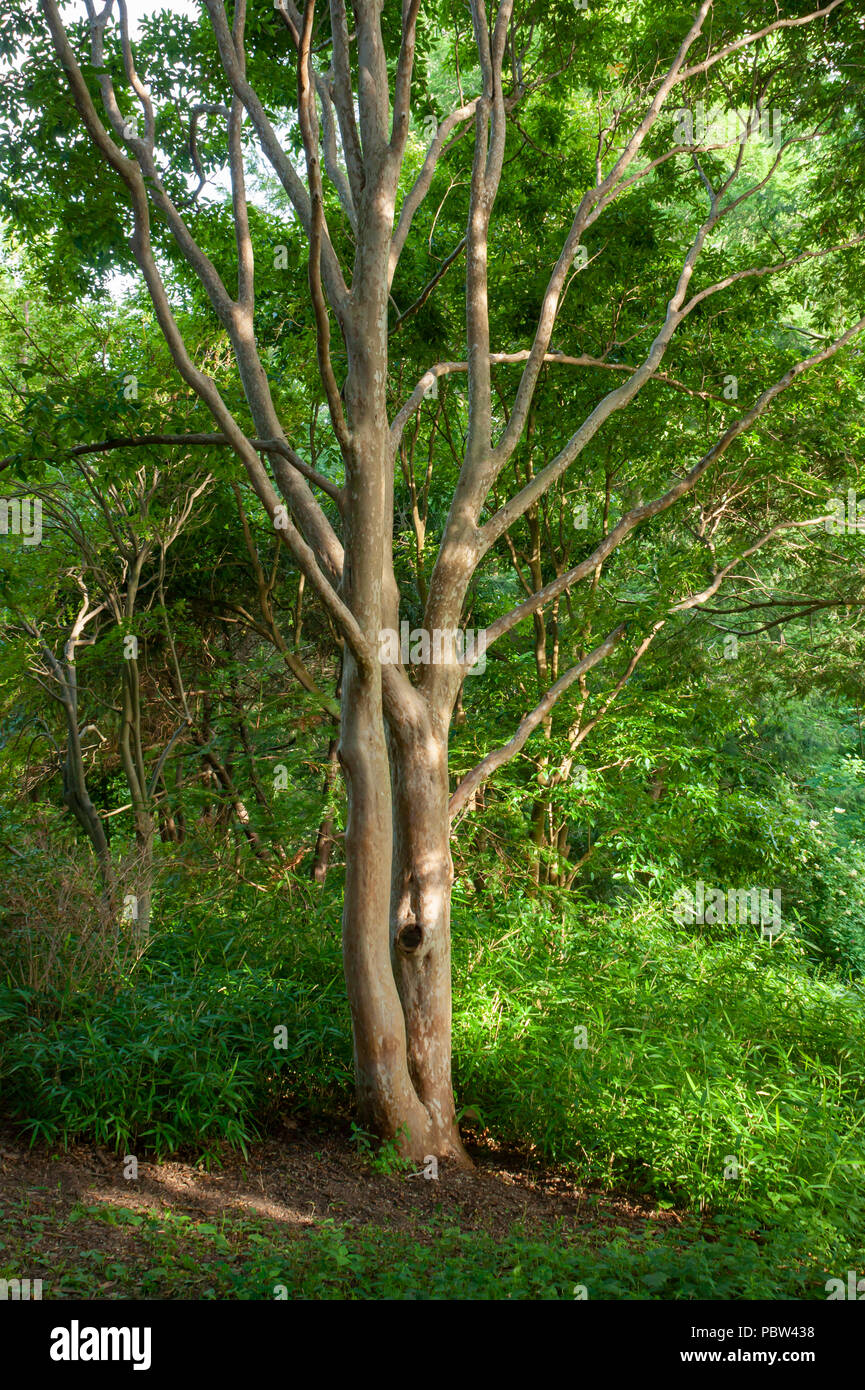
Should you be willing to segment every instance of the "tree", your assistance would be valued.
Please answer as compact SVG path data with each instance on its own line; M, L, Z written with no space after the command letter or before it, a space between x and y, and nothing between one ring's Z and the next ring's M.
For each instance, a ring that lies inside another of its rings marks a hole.
M724 557L698 533L674 574L658 575L651 603L598 629L617 604L595 591L626 539L692 498L792 386L848 347L865 324L855 309L857 212L828 170L856 121L841 59L864 46L849 0L778 17L775 6L703 0L692 17L676 7L540 4L471 0L471 39L461 32L461 6L427 18L419 0L331 0L327 8L281 0L273 8L205 0L185 89L200 91L181 122L169 72L182 65L175 40L155 22L135 57L125 0L86 1L87 25L67 32L56 0L38 0L69 95L64 108L33 27L37 92L62 131L77 170L111 169L90 200L109 241L131 223L130 246L178 373L217 427L176 441L232 448L273 527L333 624L342 647L340 759L348 796L343 941L361 1119L383 1136L399 1135L406 1153L463 1158L451 1085L450 824L488 777L517 755L563 697L627 641L630 651L609 695L614 699L669 616L704 604L766 543L821 518L781 511ZM709 435L693 463L660 446L669 397L649 409L651 465L612 520L610 473L601 534L545 577L536 528L529 593L484 627L486 650L581 588L587 594L573 637L584 653L558 674L512 736L450 788L448 735L470 662L446 636L460 631L482 565L584 467L585 494L591 495L593 450L609 422L642 433L641 396L658 384L716 404L695 432ZM308 249L308 288L317 380L345 477L303 458L281 414L256 315L254 245L271 212L272 191L260 175L249 197L253 144L271 167ZM706 391L661 368L700 323L714 353L711 309L806 267L824 267L834 327L806 356L784 349L785 369L731 414L737 392ZM383 658L382 632L400 632L401 593L394 553L395 465L407 427L450 378L465 376L467 407L433 565L423 566L429 538L411 471L422 620L415 681L400 658ZM555 250L538 209L536 264L495 296L489 268L498 264L494 222L510 141L537 110L578 130L564 191L569 226L552 217ZM634 207L662 227L672 210L677 252L656 258L659 286L646 287L630 257L611 255L584 307L586 325L597 326L614 304L605 348L562 350L564 296L607 244L592 239ZM463 234L401 315L389 317L397 274L424 264L419 230L447 165L464 174ZM236 378L217 381L198 364L177 307L191 271L229 343ZM789 169L815 197L815 215L801 217L780 247L771 228L750 227L750 211ZM202 159L219 155L214 117L225 125L234 254L196 201L206 181ZM444 293L435 339L443 354L392 409L391 394L413 366L420 344L401 325ZM778 140L770 124L775 98L796 112L795 132ZM463 331L456 327L452 267L464 256ZM296 102L285 101L287 53L296 55ZM91 146L87 154L69 118L70 97ZM704 118L710 100L720 101L723 131ZM416 130L423 120L429 139L419 160ZM575 371L577 385L560 389L555 378ZM712 272L699 290L694 277L706 261ZM827 244L828 209L840 230ZM546 429L539 469L532 452Z

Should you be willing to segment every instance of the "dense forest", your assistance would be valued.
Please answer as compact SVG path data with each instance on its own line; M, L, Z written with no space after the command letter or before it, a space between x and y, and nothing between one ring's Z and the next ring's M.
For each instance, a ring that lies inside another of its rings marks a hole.
M200 3L6 0L0 31L0 1285L40 1279L43 1299L363 1299L834 1300L865 1277L865 338L865 18L858 0L352 0L204 0Z

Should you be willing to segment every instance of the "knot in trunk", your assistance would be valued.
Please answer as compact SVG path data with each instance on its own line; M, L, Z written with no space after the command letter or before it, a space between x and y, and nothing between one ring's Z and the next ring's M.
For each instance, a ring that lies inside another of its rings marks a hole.
M406 955L412 955L417 951L425 937L420 922L410 920L401 927L396 936L396 945L401 952Z

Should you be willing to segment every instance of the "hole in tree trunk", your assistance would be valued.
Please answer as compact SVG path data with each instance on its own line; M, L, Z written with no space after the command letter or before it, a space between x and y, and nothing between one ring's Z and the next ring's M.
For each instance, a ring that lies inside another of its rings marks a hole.
M423 933L419 923L411 921L404 925L398 934L397 941L398 946L404 953L409 954L417 950L422 940Z

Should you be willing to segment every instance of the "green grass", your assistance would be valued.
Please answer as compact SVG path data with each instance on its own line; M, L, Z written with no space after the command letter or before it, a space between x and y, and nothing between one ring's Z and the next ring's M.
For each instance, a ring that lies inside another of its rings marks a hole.
M863 1201L861 1177L865 1152L865 1017L862 989L812 973L794 942L767 944L757 930L677 928L656 904L635 905L627 920L593 906L590 911L531 912L517 901L499 908L494 932L484 918L461 912L455 1043L459 1095L499 1135L598 1181L618 1180L681 1200L724 1208L744 1203L781 1216L804 1206L841 1214Z
M473 1107L490 1134L587 1181L640 1190L683 1211L721 1213L739 1233L758 1228L799 1233L809 1260L852 1268L865 1224L862 1171L865 1154L865 1017L861 987L813 966L795 940L767 944L757 930L678 927L661 902L632 902L626 912L559 896L498 898L494 914L458 889L455 898L455 1081L459 1107ZM39 996L0 987L0 1106L34 1136L57 1144L84 1137L134 1152L178 1152L217 1162L224 1143L243 1149L284 1113L349 1113L352 1096L350 1040L338 942L336 888L330 886L301 916L271 900L251 904L239 894L206 919L164 922L134 974L98 996ZM705 1266L721 1279L721 1244ZM274 1028L286 1028L287 1047L274 1048ZM575 1029L585 1028L587 1047L575 1047ZM633 1288L647 1271L636 1261Z
M517 1225L504 1237L460 1229L446 1219L409 1231L347 1226L325 1219L313 1227L288 1228L259 1218L227 1217L218 1222L198 1221L179 1211L153 1215L123 1207L79 1203L63 1215L2 1212L4 1234L0 1239L0 1277L43 1277L43 1298L404 1300L421 1299L669 1300L722 1299L825 1299L825 1281L841 1264L826 1265L801 1241L784 1232L743 1232L727 1217L703 1227L692 1221L676 1229L648 1229L644 1234L593 1226L589 1212L582 1228L529 1235Z

